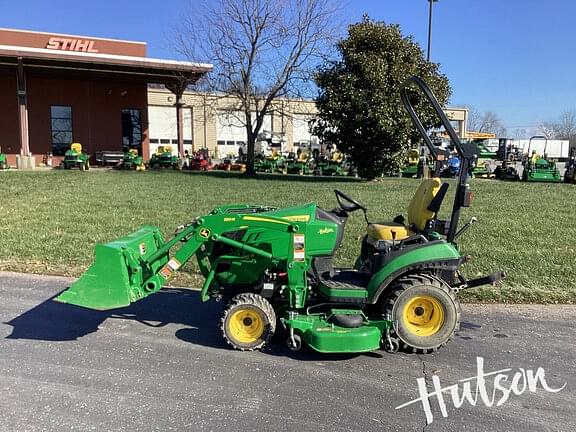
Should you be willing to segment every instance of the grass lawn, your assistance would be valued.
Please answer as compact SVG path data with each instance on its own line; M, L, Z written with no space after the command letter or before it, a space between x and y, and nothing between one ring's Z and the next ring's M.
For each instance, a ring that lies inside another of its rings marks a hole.
M249 203L285 206L314 201L328 209L335 207L333 189L338 188L368 205L370 221L388 220L404 212L419 180L392 178L370 183L347 180L270 176L250 180L234 175L172 172L120 172L96 169L86 173L76 171L0 172L0 269L5 270L78 276L91 264L94 243L106 242L126 234L145 224L158 225L168 237L177 226L208 212L217 205L228 203ZM532 302L557 302L576 303L576 186L563 184L509 183L486 180L471 180L475 198L472 209L463 209L461 223L476 215L478 221L460 240L461 250L473 258L465 267L465 274L471 278L504 269L510 275L499 287L476 289L462 293L462 298L471 301ZM343 245L336 258L336 265L351 266L356 257L365 228L363 217L358 212L349 219ZM172 282L176 285L200 286L201 279L192 262ZM447 196L441 216L446 217L451 206L452 196Z

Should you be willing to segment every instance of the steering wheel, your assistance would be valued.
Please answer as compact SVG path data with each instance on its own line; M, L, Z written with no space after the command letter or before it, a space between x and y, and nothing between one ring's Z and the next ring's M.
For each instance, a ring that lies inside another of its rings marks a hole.
M367 210L365 206L359 202L338 190L334 190L338 204L339 204L340 208L346 212L352 212L361 209L365 214Z

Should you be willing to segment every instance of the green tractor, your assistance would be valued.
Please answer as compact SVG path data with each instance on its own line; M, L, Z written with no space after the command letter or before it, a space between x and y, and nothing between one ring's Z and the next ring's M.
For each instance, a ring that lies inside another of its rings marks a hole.
M9 165L7 160L7 156L3 153L2 152L0 147L0 170L2 170L9 169Z
M239 350L253 350L263 348L277 331L277 322L285 329L287 345L293 351L306 345L321 353L358 353L382 349L392 352L402 349L412 352L432 352L446 344L458 329L461 313L457 295L460 290L496 282L504 276L500 272L473 280L466 280L459 270L468 258L459 252L455 240L470 227L470 223L458 228L460 208L468 206L471 196L466 180L475 154L463 147L438 103L424 82L413 76L409 82L415 83L433 105L463 159L450 221L439 221L437 215L448 186L437 178L423 180L408 208L407 221L397 217L393 222L369 223L354 268L334 268L333 258L342 241L347 218L360 210L366 219L367 210L364 205L340 191L336 191L337 208L327 211L313 203L289 208L275 208L257 205L223 205L179 228L170 240L165 241L157 227L147 226L121 239L96 246L94 263L80 279L55 299L60 302L101 310L125 307L160 290L175 272L195 255L205 280L200 293L200 300L224 300L226 305L219 321L223 337L230 346ZM407 96L405 84L401 98L427 145L431 143Z
M79 143L72 143L69 150L65 152L64 158L60 165L61 168L68 170L68 169L77 168L82 171L86 171L90 169L89 155L83 152L82 145Z
M344 167L345 157L343 153L335 149L330 156L330 157L319 160L316 166L315 171L318 175L325 176L343 176L348 175Z
M307 175L312 173L310 165L310 154L306 151L302 151L294 158L289 160L286 165L285 171L289 174Z
M524 161L524 170L522 176L522 181L535 182L561 182L562 180L559 169L557 168L556 163L548 158L546 151L548 141L546 137L542 136L534 136L529 139L528 156ZM543 158L534 150L530 153L532 141L536 139L545 139L544 152Z
M271 154L265 156L262 154L258 155L255 161L255 171L260 172L266 172L273 173L283 171L285 162L283 157L281 153L277 150L273 149Z
M476 164L476 165L472 171L473 177L478 178L494 178L495 176L491 168L491 162L496 160L497 156L496 153L490 150L480 141L473 141L472 144L476 145L478 158Z
M178 169L178 157L173 154L171 146L162 145L157 148L156 152L152 155L148 163L149 168L154 169L168 168L171 169Z
M139 155L138 149L131 149L124 152L123 158L118 167L125 170L145 171L145 165L143 159L143 157Z

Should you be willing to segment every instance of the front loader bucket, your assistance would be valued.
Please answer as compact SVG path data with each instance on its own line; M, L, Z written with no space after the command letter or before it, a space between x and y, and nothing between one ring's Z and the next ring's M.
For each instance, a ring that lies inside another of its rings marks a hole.
M164 242L159 229L151 226L147 226L127 236L109 243L95 245L95 260L85 273L72 285L54 300L58 301L97 310L104 310L124 307L160 289L160 286L150 286L144 287L144 282L167 262L167 253L159 258L155 258L151 264L146 260L156 253Z

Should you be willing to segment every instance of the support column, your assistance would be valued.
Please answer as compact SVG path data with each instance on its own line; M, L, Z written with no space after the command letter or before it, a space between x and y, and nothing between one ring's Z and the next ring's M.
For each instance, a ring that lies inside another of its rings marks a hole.
M183 115L182 108L183 104L182 99L183 93L187 85L187 81L180 81L174 83L166 84L166 88L172 92L176 96L176 101L174 105L176 109L177 131L178 149L178 153L179 157L184 157L184 148L183 125Z
M18 57L17 78L17 90L19 114L20 145L21 151L21 155L27 157L30 155L29 138L29 128L27 102L26 81L26 75L24 70L22 57Z

